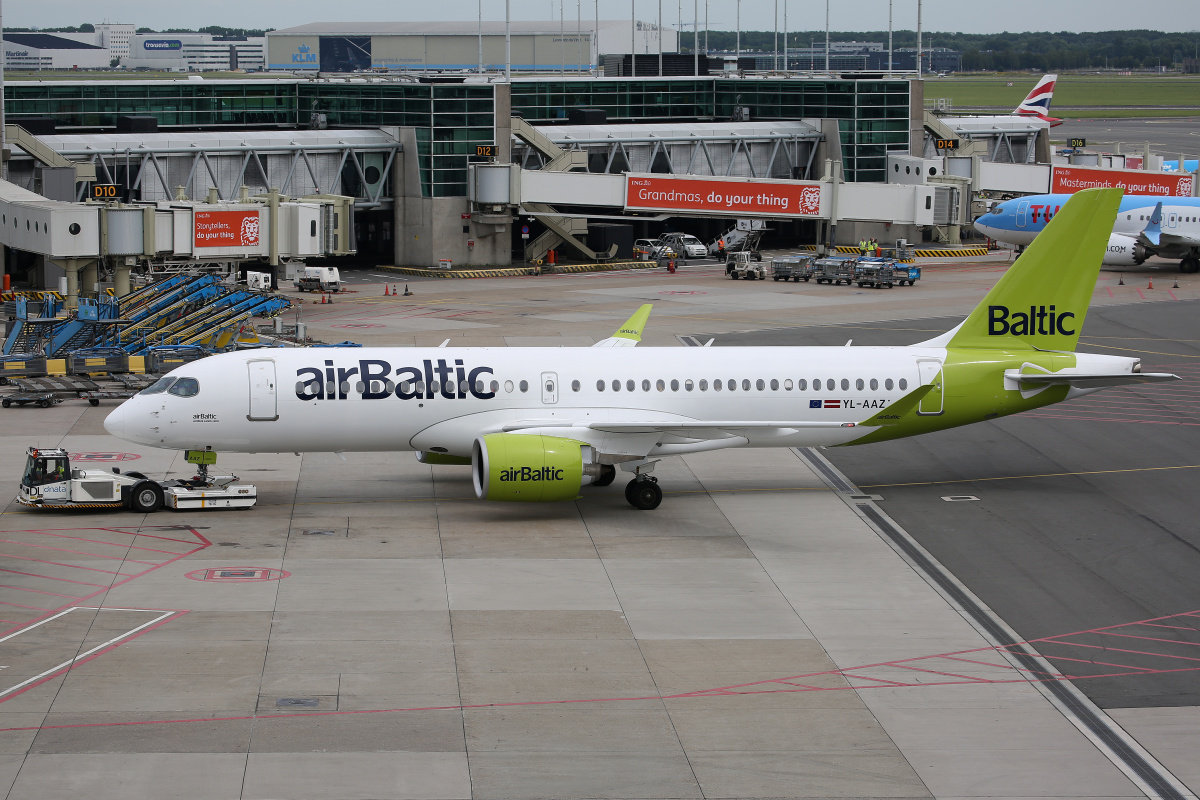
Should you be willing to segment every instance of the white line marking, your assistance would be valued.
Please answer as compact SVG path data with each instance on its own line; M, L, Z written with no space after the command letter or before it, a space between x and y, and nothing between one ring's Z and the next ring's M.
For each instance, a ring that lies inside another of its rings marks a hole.
M6 689L0 691L1 698L64 668L68 668L76 662L113 644L131 636L146 628L155 624L177 613L176 611L168 611L162 613L156 618L134 628L64 662L54 667ZM84 607L73 607L1 639L0 643L67 614L74 610L99 610L134 611L150 613L159 613L155 611L140 609L104 609Z

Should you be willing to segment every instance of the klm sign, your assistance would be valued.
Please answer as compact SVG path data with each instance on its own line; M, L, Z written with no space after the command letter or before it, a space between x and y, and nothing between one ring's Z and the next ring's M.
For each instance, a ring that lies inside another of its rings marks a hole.
M302 44L297 48L297 52L291 54L291 62L294 64L316 64L318 61L318 54L312 51L308 45Z

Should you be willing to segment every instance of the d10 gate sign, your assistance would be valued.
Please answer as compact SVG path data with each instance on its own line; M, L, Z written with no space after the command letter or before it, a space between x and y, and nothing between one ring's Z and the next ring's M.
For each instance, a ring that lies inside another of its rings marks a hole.
M823 216L824 197L823 186L815 182L727 179L707 179L630 175L627 179L625 209L630 210L674 211L729 216L814 217Z
M260 241L260 229L259 210L241 210L207 211L197 209L194 214L194 247L199 248L228 247L245 247L258 248Z

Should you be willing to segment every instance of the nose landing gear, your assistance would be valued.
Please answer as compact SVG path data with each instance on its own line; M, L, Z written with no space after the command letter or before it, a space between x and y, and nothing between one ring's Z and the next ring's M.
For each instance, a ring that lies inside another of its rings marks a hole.
M653 510L661 504L663 493L657 483L657 479L649 475L639 475L627 484L625 491L625 497L630 504L640 510Z

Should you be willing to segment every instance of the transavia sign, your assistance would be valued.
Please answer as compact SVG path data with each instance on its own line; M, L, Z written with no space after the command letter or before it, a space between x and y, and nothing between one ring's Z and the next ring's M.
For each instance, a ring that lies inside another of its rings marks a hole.
M817 182L728 178L701 178L658 175L632 175L627 176L625 208L632 210L648 210L732 214L778 218L793 217L817 217L823 214L824 186Z
M182 45L181 40L143 40L143 49L149 51L161 51L182 50Z

